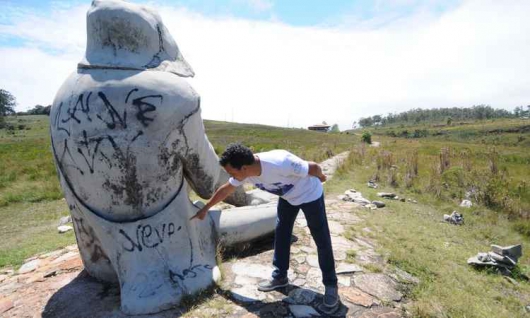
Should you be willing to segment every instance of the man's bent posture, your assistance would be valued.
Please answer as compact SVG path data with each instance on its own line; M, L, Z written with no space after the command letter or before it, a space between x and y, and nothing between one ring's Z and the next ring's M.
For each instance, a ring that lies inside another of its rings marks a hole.
M227 197L239 186L246 182L254 184L257 188L280 196L277 208L277 220L275 232L273 264L275 268L271 280L260 282L257 290L264 291L270 291L288 285L287 273L289 264L291 237L295 220L300 209L304 212L311 234L317 246L319 263L322 272L325 289L324 306L328 308L335 308L339 300L335 267L330 234L326 215L322 183L327 180L318 164L303 160L285 150L276 150L255 154L248 148L240 144L230 144L221 156L220 163L228 173L232 176L229 181L220 187L209 201L193 218L204 219L210 208Z

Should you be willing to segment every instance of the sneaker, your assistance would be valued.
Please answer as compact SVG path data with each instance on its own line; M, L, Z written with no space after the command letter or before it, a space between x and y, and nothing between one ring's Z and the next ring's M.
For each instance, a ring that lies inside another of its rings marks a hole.
M325 307L332 308L336 307L339 301L338 289L337 286L325 286L325 292L324 297L323 304Z
M288 284L288 278L278 279L272 278L272 279L260 282L258 285L258 290L261 291L266 292L270 291L287 286Z

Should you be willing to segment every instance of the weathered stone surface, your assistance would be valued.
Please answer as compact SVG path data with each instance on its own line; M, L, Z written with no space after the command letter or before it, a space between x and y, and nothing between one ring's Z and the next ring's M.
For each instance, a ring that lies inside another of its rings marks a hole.
M0 275L0 283L1 283L9 276L6 275Z
M340 288L339 293L342 299L354 304L369 308L375 305L378 305L379 303L374 297L356 288Z
M10 299L0 299L0 315L1 315L6 312L10 310L10 309L14 307L14 302Z
M337 265L336 272L337 275L346 274L351 274L357 272L362 272L363 270L363 268L358 265L354 264L341 263Z
M348 287L351 286L351 278L348 276L339 276L337 277L338 281L338 284L342 286Z
M23 274L31 272L36 270L40 265L42 261L39 259L34 259L22 265L18 271L19 274Z
M329 224L330 231L332 234L333 235L338 236L343 234L345 230L342 224L339 223L334 221L328 221L328 226Z
M358 318L401 318L402 316L399 312L398 310L392 308L388 308L382 307L384 308L378 308L372 309L368 311L366 311Z
M231 289L232 296L237 300L245 303L249 303L266 299L266 294L258 291L255 285L246 285L244 286L239 288Z
M400 301L403 295L397 290L398 284L389 277L383 274L362 274L354 277L353 279L356 286L367 293L376 297L381 300L386 301Z
M295 286L302 287L306 284L306 280L301 278L297 278L299 279L294 280L292 284Z
M315 291L307 289L299 288L293 290L289 293L288 297L284 298L283 301L289 304L300 305L306 305L312 303L316 298L317 294Z
M316 317L320 317L320 315L313 307L302 305L290 305L289 308L294 317L299 318Z
M312 267L318 268L319 266L318 260L318 256L316 255L308 255L306 258L306 262Z
M232 267L232 271L240 275L245 275L251 277L263 279L269 279L273 270L272 266L268 265L254 264L246 262L240 261L236 261Z

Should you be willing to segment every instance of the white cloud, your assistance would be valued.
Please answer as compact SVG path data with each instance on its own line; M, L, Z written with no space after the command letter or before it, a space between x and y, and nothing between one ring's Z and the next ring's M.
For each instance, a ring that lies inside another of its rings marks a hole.
M266 0L236 0L236 3L239 3L245 5L249 7L256 12L264 12L268 11L272 9L273 5L272 1Z
M467 106L484 103L509 109L530 103L530 40L530 21L525 13L530 12L530 1L469 1L440 17L422 12L376 29L351 25L347 27L293 27L282 23L228 18L211 18L179 8L159 7L159 12L198 76L190 81L202 97L203 115L207 119L230 120L249 122L300 127L323 121L338 123L343 130L359 117L405 110L412 108ZM22 108L51 103L54 94L69 72L73 71L84 52L86 6L56 11L51 19L35 16L24 16L16 20L13 27L0 26L0 34L22 36L28 39L31 46L26 48L0 48L0 86L14 93Z

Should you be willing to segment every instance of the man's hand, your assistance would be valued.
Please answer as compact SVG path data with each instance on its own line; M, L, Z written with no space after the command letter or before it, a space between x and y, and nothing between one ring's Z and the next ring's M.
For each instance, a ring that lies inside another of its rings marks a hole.
M308 162L309 166L309 169L308 174L312 176L317 177L321 182L325 182L327 179L327 178L323 173L322 169L321 168L317 163L313 162L309 161L311 162Z
M189 219L192 220L196 218L200 220L204 220L209 210L206 206L202 208L194 215L194 216Z
M327 176L323 174L322 174L319 176L318 177L322 183L326 182L327 178Z

